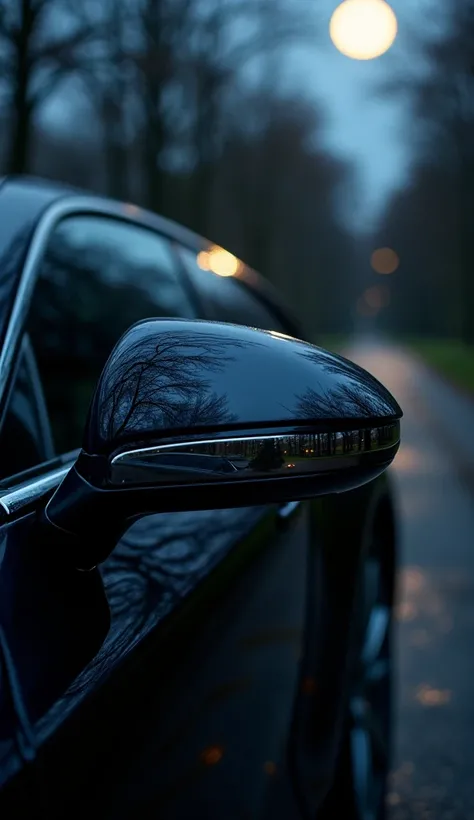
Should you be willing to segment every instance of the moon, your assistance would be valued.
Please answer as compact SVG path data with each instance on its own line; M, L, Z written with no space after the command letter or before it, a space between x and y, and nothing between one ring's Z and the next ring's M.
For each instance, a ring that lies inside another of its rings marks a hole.
M398 31L398 24L396 15L390 5L384 0L345 0L335 9L330 22L330 36L333 43L338 50L346 56L356 60L369 60L377 58L388 51L395 41Z

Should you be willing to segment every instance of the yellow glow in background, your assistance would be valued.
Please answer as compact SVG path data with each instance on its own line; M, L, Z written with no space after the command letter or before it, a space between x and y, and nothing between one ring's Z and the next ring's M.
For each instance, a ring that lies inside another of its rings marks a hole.
M356 60L370 60L378 57L387 52L396 39L398 28L397 18L391 6L384 0L345 0L335 9L330 22L330 36L334 45L342 54Z
M233 254L218 246L213 246L208 249L199 253L197 257L197 264L204 270L208 270L220 276L225 277L235 276L240 271L242 264Z

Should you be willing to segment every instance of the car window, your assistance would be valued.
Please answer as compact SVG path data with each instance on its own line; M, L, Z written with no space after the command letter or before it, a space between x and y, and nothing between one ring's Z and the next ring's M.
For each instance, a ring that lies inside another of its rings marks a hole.
M0 479L17 474L43 461L49 460L53 455L51 435L42 389L30 340L25 335L23 342L0 435Z
M56 453L62 453L80 446L89 404L96 383L107 358L118 339L132 323L148 317L170 316L193 318L195 313L179 281L175 254L166 238L140 226L101 216L77 215L62 219L52 234L40 267L27 327L33 346L41 377L50 418Z
M248 325L264 329L287 333L288 331L282 323L262 301L254 295L248 286L242 281L232 276L221 276L199 267L196 253L190 249L180 246L179 251L188 273L202 300L207 305L207 314L209 319Z

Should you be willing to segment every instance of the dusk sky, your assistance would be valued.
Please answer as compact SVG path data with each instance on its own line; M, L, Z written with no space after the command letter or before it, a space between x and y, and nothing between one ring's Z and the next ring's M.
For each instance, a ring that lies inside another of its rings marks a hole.
M442 36L447 24L443 9L443 0L391 0L391 5L397 16L399 24L398 36L392 49L382 57L369 61L355 61L340 54L331 43L328 32L328 25L332 13L339 4L339 0L317 0L314 4L322 34L314 50L307 49L293 55L292 66L296 83L308 89L308 78L314 77L313 94L324 103L330 117L326 131L327 145L333 151L357 162L359 181L357 196L358 206L356 215L351 202L351 211L346 215L354 227L363 227L367 221L376 218L391 191L406 181L412 156L411 146L413 125L408 104L402 94L396 98L382 93L382 84L387 80L406 75L420 76L429 69L423 54L423 44L430 39ZM303 8L311 0L296 0Z
M441 0L391 0L391 5L397 16L399 25L398 37L388 53L374 60L357 62L337 52L329 37L329 22L332 13L339 4L339 0L288 0L292 9L306 13L314 7L316 33L314 42L293 46L289 59L282 64L283 84L315 99L327 113L325 141L329 150L355 162L357 174L356 207L353 196L346 198L345 218L353 229L363 228L376 219L394 188L403 185L409 176L412 153L413 124L408 103L403 94L391 95L382 92L383 82L407 75L415 77L430 69L423 56L423 45L430 39L442 36L447 27L446 4ZM63 89L46 106L45 116L69 128L71 115L75 120L76 127L82 127L70 105L75 96L68 98Z

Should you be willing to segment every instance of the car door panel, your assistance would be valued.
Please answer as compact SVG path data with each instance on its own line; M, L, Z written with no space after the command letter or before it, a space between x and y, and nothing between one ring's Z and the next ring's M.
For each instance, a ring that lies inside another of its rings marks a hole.
M103 817L159 816L165 818L261 817L267 790L276 771L285 765L285 752L292 720L305 615L306 543L306 522L300 517L291 533L276 537L272 527L267 537L261 532L250 537L228 560L232 566L219 566L212 580L214 588L175 629L169 625L172 650L156 651L157 674L160 680L159 690L147 708L145 724L139 726L140 748L135 747L133 756L110 774L110 780L104 784L105 802L99 805ZM198 633L188 636L190 617L199 622ZM243 562L238 572L235 565Z
M137 707L143 698L147 705L143 717L148 728L154 710L166 715L183 704L191 703L189 696L204 673L204 664L195 658L195 672L178 672L188 653L190 624L196 621L196 607L202 610L195 639L206 648L208 670L197 690L204 696L207 688L224 689L229 685L215 674L231 668L235 640L225 636L218 639L220 663L215 667L216 625L228 623L230 630L237 614L247 632L239 639L253 649L275 640L281 651L297 654L294 645L303 627L299 613L288 626L277 621L283 617L285 596L274 594L273 615L280 613L273 626L265 587L279 577L286 595L302 604L303 598L305 565L294 552L293 536L285 532L286 556L294 571L273 571L277 535L274 510L253 508L249 510L232 510L206 513L152 516L132 526L99 572L79 573L61 565L57 554L49 554L47 544L37 541L34 516L28 515L2 528L3 559L0 571L2 589L8 590L2 609L5 628L27 709L47 760L51 737L61 737L60 745L44 769L53 773L47 796L62 811L61 802L68 794L57 787L62 757L78 763L73 769L80 773L84 795L106 779L111 755L107 737L117 746L117 728L122 739L121 758L127 772L145 740L143 732L133 745L125 741L127 724L133 733L137 725ZM116 727L108 721L106 710L89 705L101 702L112 680L121 678L120 670L128 656L140 672L123 672L123 684L114 683L114 698L121 717ZM287 708L274 702L266 718L276 710L288 727L291 721L292 699L287 690L282 696ZM264 550L266 567L254 576L251 596L244 579ZM260 609L271 618L264 629L265 620L246 610L258 606L260 584L268 602ZM93 749L100 746L93 737L104 722L104 742L110 751L96 759ZM145 739L158 744L170 728L169 720L159 732L159 720ZM254 681L261 694L268 685L264 667L253 670ZM226 616L221 591L233 589L234 603L232 614ZM170 642L173 634L171 657L169 648L165 675L160 662L162 643ZM84 732L78 749L74 715L81 715ZM152 693L146 696L143 677L159 676ZM226 737L231 746L236 727L230 719ZM93 768L87 776L88 766L79 760L81 747ZM92 709L93 718L89 736L84 715ZM166 680L175 677L169 700L166 694ZM252 727L256 720L246 707L244 717ZM192 601L189 615L181 613L187 600ZM234 676L242 679L248 672L236 669ZM284 659L283 669L296 669ZM151 638L152 650L147 649L147 638ZM161 627L165 627L166 639L161 637ZM260 730L261 740L268 733ZM108 606L104 607L104 590ZM71 794L77 794L71 783Z
M109 630L110 616L103 585L98 571L80 573L61 561L56 553L48 553L47 544L43 544L35 535L35 515L31 514L1 528L3 556L0 569L0 580L2 595L2 625L21 688L22 697L29 719L33 724L41 718L97 653Z
M31 719L44 712L34 725L49 814L77 811L82 817L99 799L103 816L122 817L159 810L161 817L186 817L190 809L185 794L210 818L209 794L215 795L221 815L263 817L276 792L284 788L288 811L298 813L295 793L315 810L331 779L343 700L337 694L344 680L356 568L366 533L366 512L383 489L382 481L346 496L346 510L352 513L335 528L332 507L339 509L339 500L302 505L292 514L290 527L278 536L275 517L267 515L254 530L255 521L234 517L241 536L232 550L223 546L220 528L201 520L192 549L188 530L194 516L182 514L182 543L165 515L160 517L164 536L154 544L156 526L150 516L150 528L133 526L99 572L79 573L63 566L36 537L33 514L2 527L0 578L2 593L2 622ZM144 600L143 582L153 574L139 566L142 560L156 568L156 589ZM345 573L333 568L345 552ZM309 548L308 531L319 529ZM245 790L236 778L239 771L245 780ZM13 743L8 751L11 763L15 754ZM210 545L203 562L202 544ZM124 787L111 802L118 783Z

